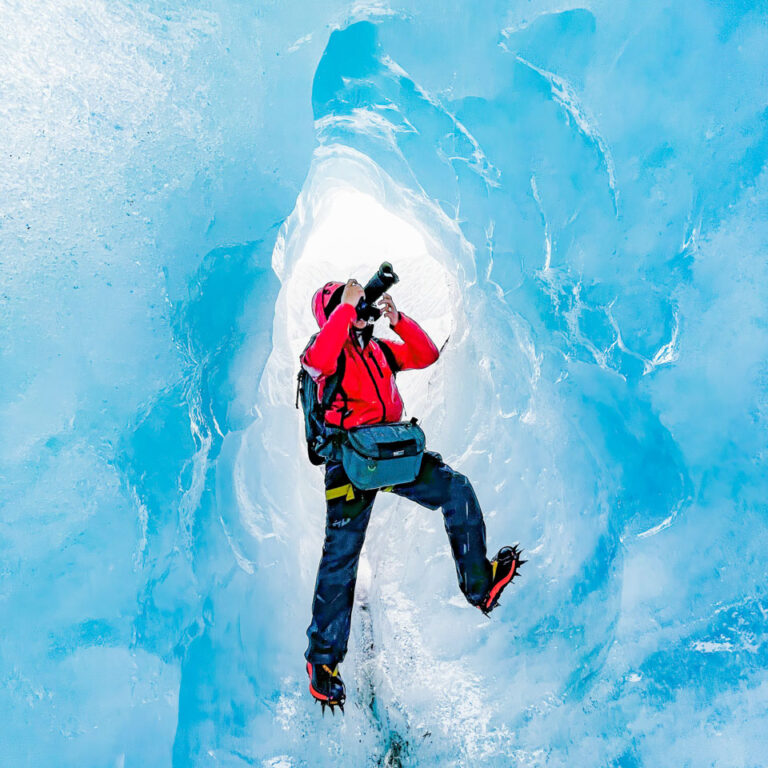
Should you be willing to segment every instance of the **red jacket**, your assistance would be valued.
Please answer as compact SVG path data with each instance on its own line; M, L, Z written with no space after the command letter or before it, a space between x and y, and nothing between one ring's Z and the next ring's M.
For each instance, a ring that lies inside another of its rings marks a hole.
M318 384L318 398L322 399L326 378L335 372L339 355L344 351L345 365L341 388L326 412L325 419L328 424L344 428L365 424L400 421L402 417L403 403L395 382L395 377L381 349L382 344L388 345L394 356L398 370L426 368L438 359L439 351L427 334L414 320L400 312L398 322L390 326L403 341L378 340L373 336L361 350L352 322L356 317L356 308L349 304L340 303L332 311L330 317L326 318L325 308L334 289L344 284L330 283L315 293L312 303L313 312L321 329L302 356L301 364Z

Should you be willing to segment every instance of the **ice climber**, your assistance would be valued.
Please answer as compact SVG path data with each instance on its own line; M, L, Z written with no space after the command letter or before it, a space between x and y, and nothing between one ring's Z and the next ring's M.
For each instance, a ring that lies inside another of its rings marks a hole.
M312 296L312 310L320 328L301 355L301 365L316 384L318 401L323 397L324 385L343 362L343 373L332 401L322 414L326 424L344 430L361 425L399 422L404 407L394 379L397 371L426 368L436 362L440 353L428 335L412 318L397 310L391 296L384 292L378 302L378 313L387 318L401 342L373 338L373 323L358 317L357 304L366 297L363 287L352 278L345 283L328 282ZM340 460L328 459L324 464L327 513L324 544L316 582L306 659L312 697L326 705L343 707L346 691L338 668L346 654L359 558L377 489L361 490L352 484ZM490 562L486 555L486 531L482 512L469 479L443 462L440 454L424 450L418 476L411 482L379 489L410 499L430 509L441 508L455 563L460 588L469 603L488 613L497 605L500 594L522 565L517 547L503 546Z

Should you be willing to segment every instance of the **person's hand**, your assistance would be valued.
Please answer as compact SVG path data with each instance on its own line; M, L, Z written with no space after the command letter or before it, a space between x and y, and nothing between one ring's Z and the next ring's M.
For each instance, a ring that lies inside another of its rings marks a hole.
M381 297L377 305L382 311L382 315L388 319L393 326L399 321L400 312L395 307L394 303L391 297L388 293L384 293Z
M358 303L364 297L365 293L363 287L354 279L349 279L344 288L341 299L341 303L346 303L356 307Z

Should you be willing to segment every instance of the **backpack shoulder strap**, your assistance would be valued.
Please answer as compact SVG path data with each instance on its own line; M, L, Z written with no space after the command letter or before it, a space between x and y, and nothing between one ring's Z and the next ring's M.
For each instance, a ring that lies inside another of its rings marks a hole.
M341 384L344 377L346 358L343 349L337 361L336 371L329 376L324 389L322 406L324 411L331 405L338 391L341 391L344 397L344 392Z
M376 340L382 351L393 374L397 373L399 369L394 353L388 343L384 340L376 339Z

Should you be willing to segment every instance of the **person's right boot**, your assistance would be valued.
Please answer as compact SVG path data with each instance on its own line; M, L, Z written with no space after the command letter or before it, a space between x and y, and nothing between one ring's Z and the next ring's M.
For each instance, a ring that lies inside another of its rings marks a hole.
M332 714L335 714L335 706L339 705L340 711L345 712L343 707L346 697L344 684L339 674L338 665L314 664L307 661L307 672L310 679L309 687L311 695L322 705L323 715L327 705L331 707Z
M519 572L519 567L527 561L520 559L521 550L516 546L506 546L501 548L491 562L492 570L492 581L488 591L478 606L487 616L498 604L499 598L503 590Z

